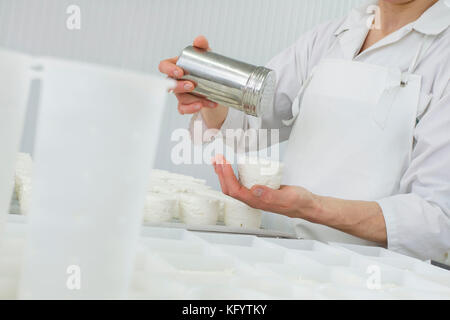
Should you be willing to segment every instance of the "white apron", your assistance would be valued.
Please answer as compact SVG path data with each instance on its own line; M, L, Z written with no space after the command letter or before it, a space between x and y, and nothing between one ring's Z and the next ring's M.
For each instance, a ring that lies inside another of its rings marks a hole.
M413 133L416 123L421 83L421 76L413 74L417 63L429 47L434 39L430 37L424 37L407 72L402 72L398 69L339 59L324 59L313 71L303 86L293 104L293 119L285 121L286 126L294 123L288 143L285 159L284 184L303 186L315 194L353 200L362 200L373 201L398 193L400 180L410 161L413 144ZM301 219L294 219L295 227L298 237L320 240L375 245L370 242L322 225L314 224Z

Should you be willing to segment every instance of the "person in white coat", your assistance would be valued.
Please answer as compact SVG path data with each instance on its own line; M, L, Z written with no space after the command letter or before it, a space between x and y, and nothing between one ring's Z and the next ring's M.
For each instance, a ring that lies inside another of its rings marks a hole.
M228 162L214 164L223 192L254 207L294 218L299 236L320 240L383 245L392 250L423 259L446 261L450 247L450 2L442 0L379 0L352 11L347 17L320 25L302 36L298 41L271 60L267 66L277 72L277 85L274 106L262 119L256 119L241 112L189 94L195 88L192 82L179 80L174 91L179 101L178 109L181 114L193 114L193 121L201 121L204 128L216 128L225 134L226 129L278 129L282 140L289 140L285 161L284 184L280 190L273 190L263 186L254 186L249 190L241 185ZM183 70L176 66L177 57L160 62L160 71L176 79L183 77ZM193 43L198 47L209 50L208 41L200 35ZM367 10L369 5L377 5L376 16Z

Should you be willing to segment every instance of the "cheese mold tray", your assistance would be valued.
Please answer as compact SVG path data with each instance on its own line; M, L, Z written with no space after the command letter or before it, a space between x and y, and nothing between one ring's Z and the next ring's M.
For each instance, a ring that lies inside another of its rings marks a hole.
M349 245L337 243L326 243L310 240L269 238L246 235L188 231L184 229L144 226L141 230L138 249L135 255L132 280L126 298L131 299L325 299L450 299L450 272L422 261L381 248ZM6 239L0 250L0 299L17 299L23 253L25 249L28 226L25 220L15 217L6 224Z

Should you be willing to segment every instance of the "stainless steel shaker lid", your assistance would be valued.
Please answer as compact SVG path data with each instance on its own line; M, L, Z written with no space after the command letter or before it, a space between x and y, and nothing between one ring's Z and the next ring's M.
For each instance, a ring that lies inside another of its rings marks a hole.
M244 90L242 102L242 107L248 114L260 117L267 113L273 105L276 83L276 76L275 71L264 67L256 67L250 76Z
M267 74L263 83L260 94L260 99L258 104L256 110L258 117L260 117L268 113L273 106L276 86L276 74L274 70L270 70Z

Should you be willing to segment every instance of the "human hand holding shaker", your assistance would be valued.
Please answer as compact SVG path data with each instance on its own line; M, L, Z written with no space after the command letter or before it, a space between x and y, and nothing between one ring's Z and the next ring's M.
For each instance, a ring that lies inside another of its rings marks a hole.
M268 108L272 107L276 81L275 71L262 67L255 66L225 57L210 51L208 43L204 37L200 36L194 40L194 45L186 47L178 58L174 58L162 61L159 66L160 71L179 80L177 86L173 90L179 101L178 110L182 113L194 113L202 109L202 113L209 127L220 127L227 114L227 107L232 107L254 116L262 116Z

